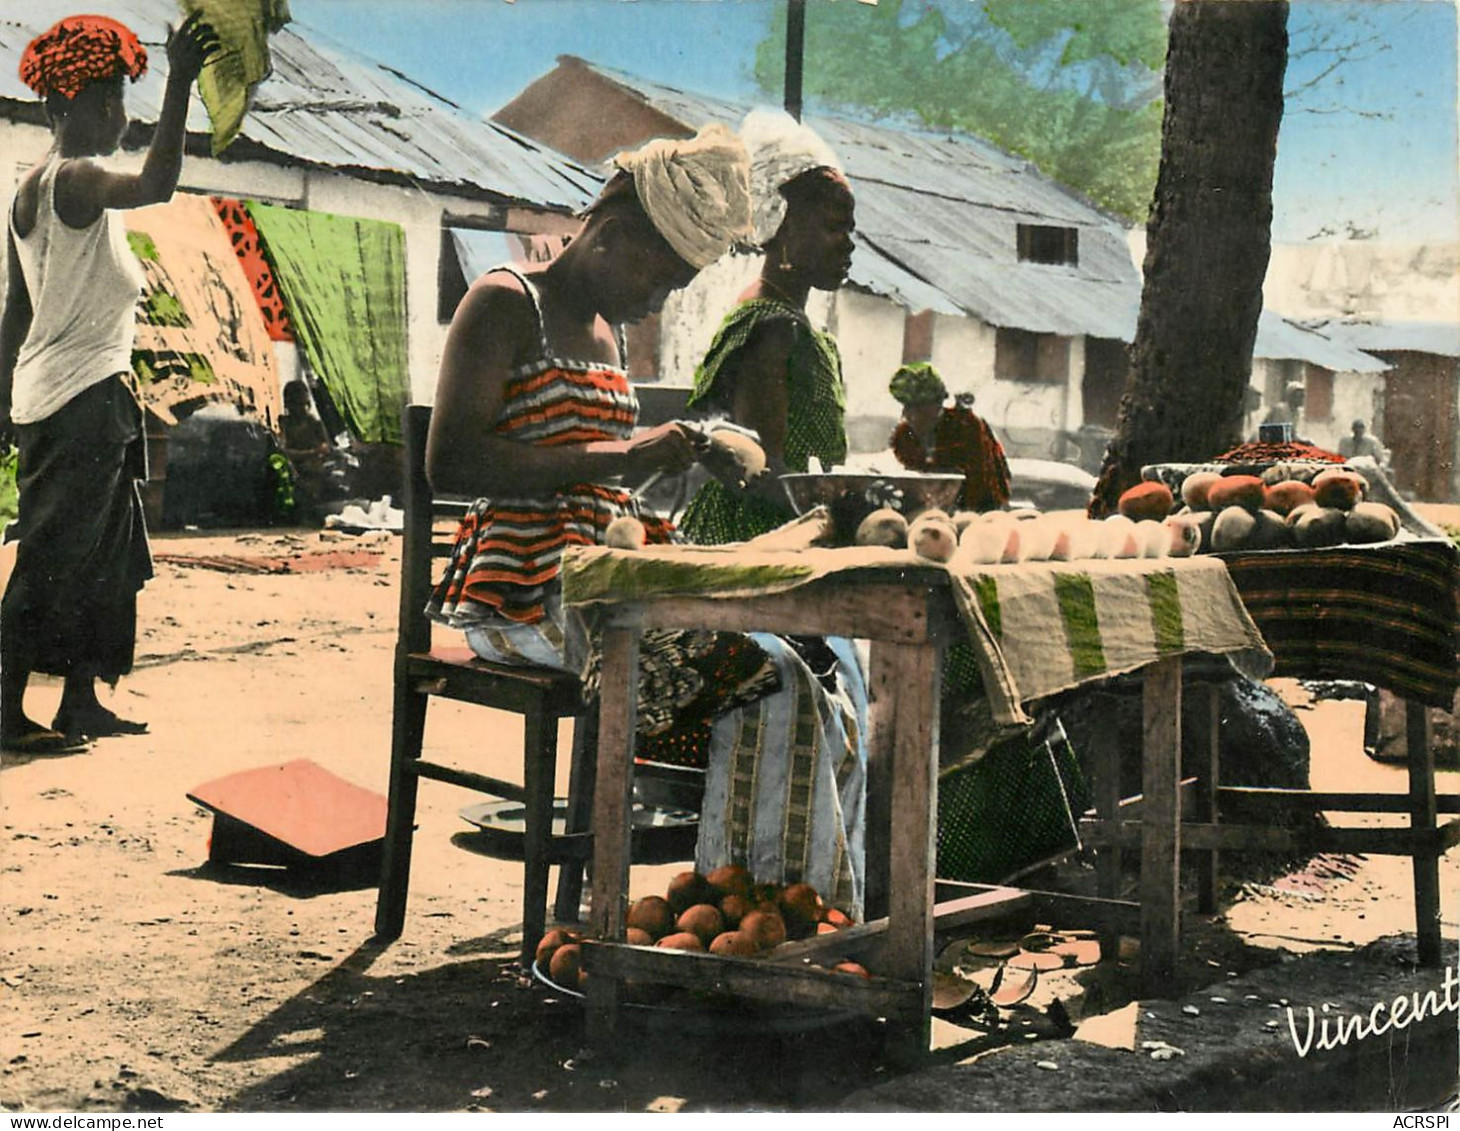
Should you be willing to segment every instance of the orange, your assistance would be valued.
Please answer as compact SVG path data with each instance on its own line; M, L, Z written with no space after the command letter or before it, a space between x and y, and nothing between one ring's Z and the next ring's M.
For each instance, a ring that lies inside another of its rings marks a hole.
M578 989L581 973L581 947L574 942L558 947L552 955L550 963L550 976L556 984L568 989Z
M786 940L787 935L784 921L778 912L772 911L756 910L746 915L741 923L740 931L752 939L759 950L770 950Z
M871 976L868 970L860 964L849 960L845 960L838 963L832 968L834 972L854 975L870 979Z
M536 947L535 958L540 969L548 968L554 953L564 945L578 941L578 937L576 933L563 928L553 928L544 934Z
M675 876L670 882L667 891L667 900L677 916L692 906L713 901L713 894L709 882L697 872L689 871Z
M711 904L701 903L688 908L678 919L676 924L679 931L695 934L706 946L725 929L724 919L718 908Z
M643 946L653 946L655 940L647 931L636 927L629 927L626 931L625 941L630 945Z
M785 888L780 895L779 906L790 936L794 938L803 937L811 933L821 914L821 899L811 884L797 883Z
M726 865L711 871L706 878L712 887L721 897L733 894L749 899L754 883L751 874L743 867L736 865Z
M738 931L726 931L715 937L709 947L709 952L716 955L727 956L750 957L759 952L753 939Z
M743 918L753 907L743 895L731 894L725 896L720 900L719 907L724 919L726 930L738 929Z
M661 938L674 929L675 915L667 900L658 896L648 896L639 900L630 908L627 919L627 926L636 927L645 931L655 939Z
M698 935L688 932L677 932L661 938L655 945L660 948L674 949L701 952L705 951L705 946Z

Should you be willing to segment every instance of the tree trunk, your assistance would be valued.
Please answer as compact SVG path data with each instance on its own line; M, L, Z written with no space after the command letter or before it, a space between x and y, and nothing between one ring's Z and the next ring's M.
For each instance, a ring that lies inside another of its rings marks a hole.
M1138 482L1143 464L1209 459L1239 442L1264 278L1270 253L1271 195L1287 50L1287 3L1264 0L1177 0L1170 22L1160 165L1150 221L1141 306L1128 381L1117 428L1090 507L1093 516L1111 513L1121 492Z

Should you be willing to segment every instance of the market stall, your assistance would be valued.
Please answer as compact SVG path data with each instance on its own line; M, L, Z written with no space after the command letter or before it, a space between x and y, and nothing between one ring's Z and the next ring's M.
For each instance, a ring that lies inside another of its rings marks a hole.
M913 1060L929 1049L933 932L1020 894L993 888L942 904L935 902L933 874L940 672L944 647L957 638L971 640L996 718L1023 719L1023 704L1066 688L1128 672L1145 672L1146 702L1141 921L1143 976L1154 992L1173 969L1178 937L1180 694L1183 655L1224 655L1253 676L1265 674L1271 660L1222 563L1193 558L1039 561L992 565L929 562L908 551L875 547L817 548L783 539L779 545L570 549L563 562L564 601L587 609L603 631L591 939L583 944L591 1037L611 1042L626 980L711 988L751 999L851 1010L888 1018L892 1053ZM698 628L854 637L870 641L871 714L868 733L867 918L856 937L820 936L795 944L794 961L767 962L624 945L638 636L649 628ZM868 945L870 978L846 977L815 966L814 959L834 956L854 941Z

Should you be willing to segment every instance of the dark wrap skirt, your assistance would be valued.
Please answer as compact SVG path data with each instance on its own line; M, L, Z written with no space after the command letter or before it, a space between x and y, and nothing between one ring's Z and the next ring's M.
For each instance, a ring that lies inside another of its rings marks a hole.
M16 426L18 517L6 539L20 539L14 569L0 605L0 663L25 671L99 678L111 684L132 669L136 636L136 594L153 573L138 482L147 476L143 415L128 376L117 374L89 387L45 420Z

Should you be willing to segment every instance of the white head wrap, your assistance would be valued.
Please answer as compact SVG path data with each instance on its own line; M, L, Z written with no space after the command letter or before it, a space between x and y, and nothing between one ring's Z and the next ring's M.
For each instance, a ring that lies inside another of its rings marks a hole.
M705 127L691 139L657 139L636 150L615 155L613 164L633 176L636 195L653 225L680 257L697 270L704 268L722 256L734 242L747 236L750 227L749 164L747 152L741 143L726 127L716 124Z
M750 180L754 244L762 247L776 234L786 214L787 202L780 192L781 187L802 174L818 168L830 168L841 172L841 165L834 151L820 136L781 110L758 108L747 115L741 127L740 136L750 154Z

